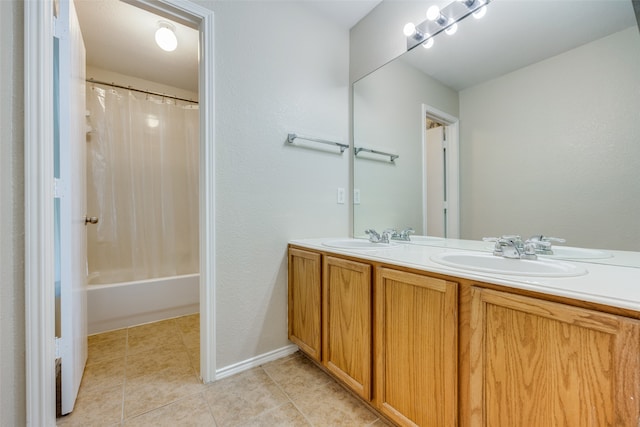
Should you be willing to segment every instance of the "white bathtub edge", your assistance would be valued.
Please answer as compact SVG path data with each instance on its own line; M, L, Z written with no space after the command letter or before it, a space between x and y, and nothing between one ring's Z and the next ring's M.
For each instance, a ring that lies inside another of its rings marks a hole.
M87 311L88 331L89 335L138 325L199 312L199 275L189 275L110 285L92 285L87 287Z
M216 381L224 378L250 369L275 360L285 357L298 351L298 346L294 344L291 344L280 348L245 360L222 368L216 370L215 377Z
M92 335L111 331L140 325L153 322L199 313L199 303L188 305L138 314L122 317L88 322L88 334Z

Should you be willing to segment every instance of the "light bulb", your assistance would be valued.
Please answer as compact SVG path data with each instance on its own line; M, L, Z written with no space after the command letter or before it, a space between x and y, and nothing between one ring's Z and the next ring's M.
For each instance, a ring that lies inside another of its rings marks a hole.
M416 29L414 24L410 22L411 23L408 23L404 26L403 31L404 35L407 37L413 36L416 32Z
M160 22L159 27L155 34L155 40L159 47L164 50L169 52L174 51L177 47L177 39L171 24L164 22Z
M146 122L147 126L151 128L155 128L158 127L159 123L159 120L157 116L150 114L146 116Z
M446 34L451 35L455 34L457 31L458 27L457 23L454 23L448 27L445 31Z
M430 49L434 44L434 40L433 38L429 38L427 41L422 44L422 46L426 49Z
M474 18L479 19L480 19L486 15L487 10L487 6L485 5L478 9L474 12L473 13Z
M434 21L440 17L440 8L436 5L431 5L433 6L429 7L426 13L426 18L430 21Z

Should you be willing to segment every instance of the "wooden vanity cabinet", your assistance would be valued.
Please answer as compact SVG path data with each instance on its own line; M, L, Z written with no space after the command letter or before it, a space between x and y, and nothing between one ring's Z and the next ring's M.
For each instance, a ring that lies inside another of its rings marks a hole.
M296 344L304 352L316 361L321 362L321 309L322 305L321 300L322 295L321 272L322 265L320 253L293 248L289 248L288 259L288 334L289 340Z
M640 419L640 321L624 317L505 292L473 287L471 291L470 392L471 426L617 426L638 427Z
M381 412L399 425L444 427L457 425L457 368L458 364L457 347L457 283L416 274L380 267L376 270L375 305L375 375L376 383L375 404Z
M372 322L372 288L371 265L329 256L324 256L323 267L323 296L322 301L323 333L322 362L325 367L346 385L365 400L371 400Z
M289 247L289 338L301 349L395 424L402 426L459 426L470 427L516 426L601 426L640 427L640 313L463 279L445 277L382 264Z

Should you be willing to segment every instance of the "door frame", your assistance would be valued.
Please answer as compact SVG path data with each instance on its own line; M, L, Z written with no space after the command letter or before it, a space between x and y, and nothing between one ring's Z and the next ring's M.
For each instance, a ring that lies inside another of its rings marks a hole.
M459 118L458 118L427 104L422 104L421 118L422 138L422 155L423 163L426 163L427 143L427 135L425 123L426 118L432 119L445 124L447 153L445 177L447 185L446 187L447 209L447 223L445 231L447 238L459 238L460 232L459 179ZM423 166L422 171L423 216L423 230L427 230L427 174L426 167Z
M54 426L56 421L55 354L55 308L54 277L53 152L53 0L40 1L28 1L24 3L24 67L25 227L25 326L26 416L28 426ZM200 130L199 212L200 240L200 278L201 376L204 382L215 381L216 361L215 288L215 121L214 98L214 11L185 0L125 0L131 4L200 30L199 94Z

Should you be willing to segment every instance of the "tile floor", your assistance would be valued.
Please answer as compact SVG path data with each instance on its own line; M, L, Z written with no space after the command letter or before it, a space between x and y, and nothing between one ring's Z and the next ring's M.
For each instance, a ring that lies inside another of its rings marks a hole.
M198 376L199 362L199 315L192 315L96 335L89 337L89 356L75 408L72 414L57 419L58 426L311 426L382 426L387 424L301 354L297 353L207 385L201 383Z

